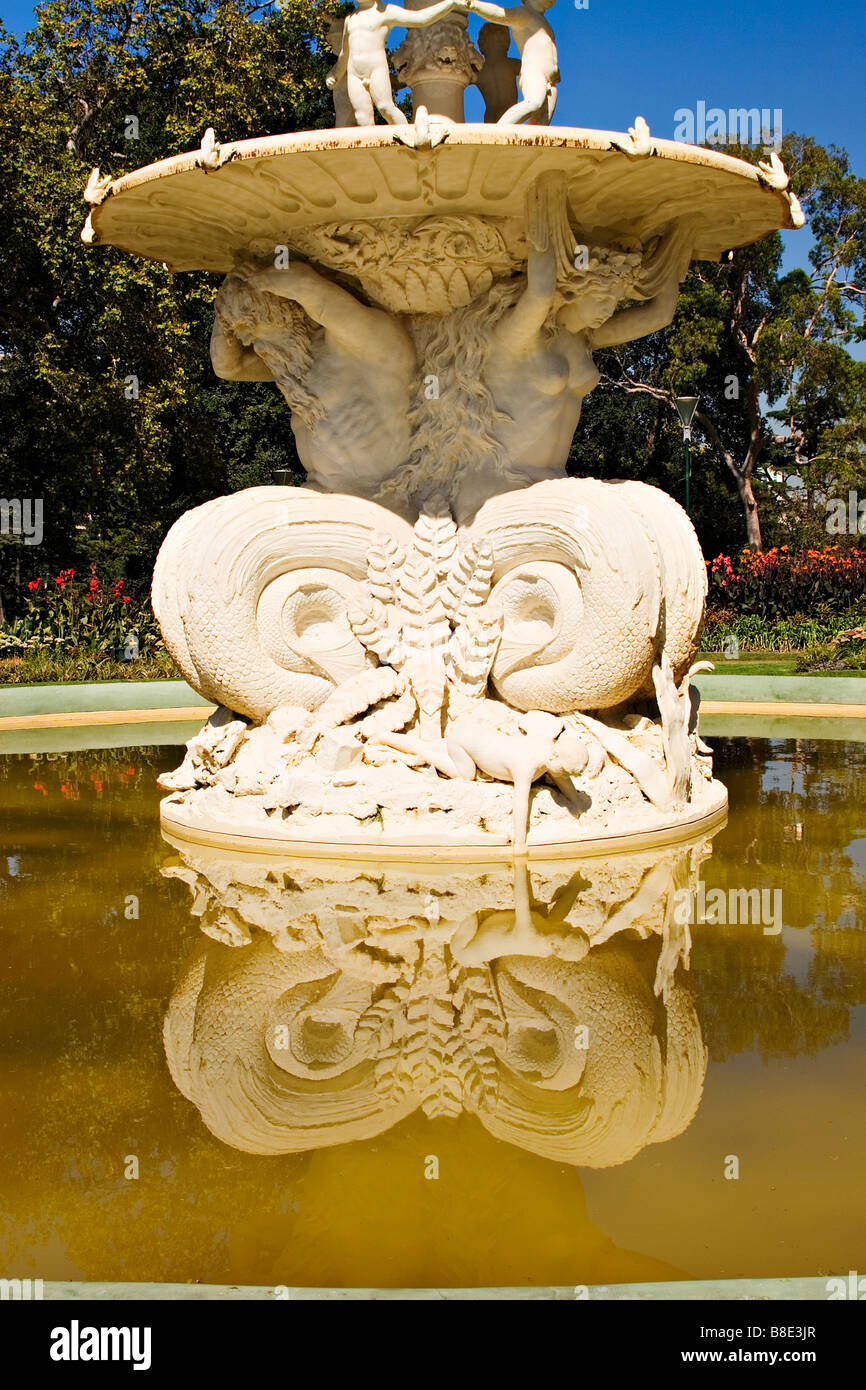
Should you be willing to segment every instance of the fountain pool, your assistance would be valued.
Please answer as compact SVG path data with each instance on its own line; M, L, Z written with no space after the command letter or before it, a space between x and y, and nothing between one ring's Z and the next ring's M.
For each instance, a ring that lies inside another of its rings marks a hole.
M2 757L3 1074L0 1266L6 1277L320 1287L548 1286L845 1273L863 1266L866 1024L866 815L859 792L866 767L866 743L742 738L713 739L717 768L730 792L729 822L705 845L530 868L424 870L326 865L168 845L158 829L156 776L177 761L174 748L150 747ZM692 923L691 952L663 903L681 904L695 875L739 909L738 924ZM781 893L781 928L748 912L740 889Z

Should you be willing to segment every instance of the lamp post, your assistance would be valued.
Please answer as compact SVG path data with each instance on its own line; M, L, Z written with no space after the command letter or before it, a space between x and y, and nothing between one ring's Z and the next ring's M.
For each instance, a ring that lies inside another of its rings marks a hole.
M685 490L685 511L690 515L690 447L692 422L698 403L699 398L682 396L675 398L676 407L683 426L683 437L686 453Z

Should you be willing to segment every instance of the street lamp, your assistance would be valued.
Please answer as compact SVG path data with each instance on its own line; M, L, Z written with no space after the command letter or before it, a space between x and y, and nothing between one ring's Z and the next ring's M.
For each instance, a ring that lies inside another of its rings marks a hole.
M690 515L690 447L692 422L698 403L699 398L695 397L682 396L675 398L676 407L682 423L686 453L685 490L685 511Z

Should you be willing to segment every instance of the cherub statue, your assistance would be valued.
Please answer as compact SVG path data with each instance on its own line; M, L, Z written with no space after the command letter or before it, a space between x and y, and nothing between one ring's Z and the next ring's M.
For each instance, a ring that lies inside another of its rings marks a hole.
M469 11L495 24L509 26L520 54L521 62L518 80L523 100L513 105L499 117L498 124L515 124L535 118L535 124L548 125L553 117L557 96L556 85L560 79L554 32L544 16L555 0L537 0L512 7L504 8L487 0L468 0Z
M331 90L335 116L335 128L352 128L357 124L352 106L348 96L346 80L344 75L333 84L328 84ZM327 39L332 51L336 56L340 53L342 45L345 19L343 16L332 16L328 18Z
M485 101L485 121L489 123L498 122L505 112L517 102L518 94L517 83L521 65L519 60L508 56L511 35L499 25L487 23L480 29L477 39L477 45L484 58L484 64L475 82Z
M382 0L357 0L358 10L345 18L338 61L325 78L328 86L333 91L345 76L348 99L358 126L372 126L375 122L374 110L378 109L389 124L408 124L407 116L394 103L386 46L387 36L393 27L415 28L426 27L454 10L466 12L469 0L443 0L419 10L410 10Z
M310 486L371 496L383 479L401 464L408 452L410 393L416 370L416 353L407 331L392 314L364 304L305 263L293 260L286 269L246 265L227 276L217 296L210 355L217 375L236 380L274 380L292 409L292 428Z

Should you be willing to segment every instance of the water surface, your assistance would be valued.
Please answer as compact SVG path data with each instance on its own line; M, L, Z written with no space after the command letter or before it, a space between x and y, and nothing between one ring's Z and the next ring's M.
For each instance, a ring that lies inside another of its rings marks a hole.
M862 797L866 744L734 738L716 740L717 772L730 788L731 816L704 859L700 848L565 865L515 876L507 869L403 872L375 866L292 865L168 846L158 832L156 774L178 761L172 747L0 758L0 1043L0 1273L3 1277L364 1287L537 1285L846 1273L866 1266L864 1068L866 1060L866 818ZM692 925L690 938L672 913L696 878L731 905L756 888L782 917Z

